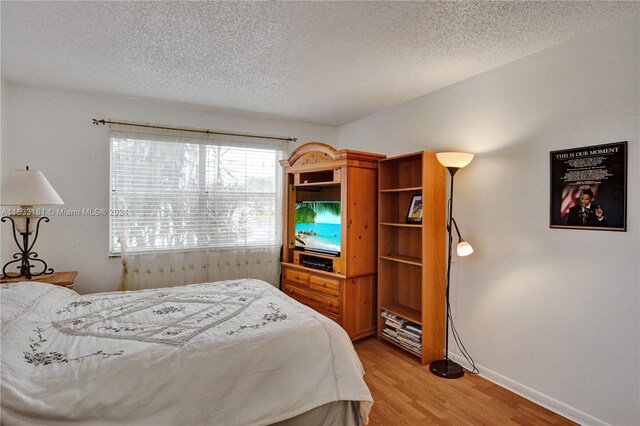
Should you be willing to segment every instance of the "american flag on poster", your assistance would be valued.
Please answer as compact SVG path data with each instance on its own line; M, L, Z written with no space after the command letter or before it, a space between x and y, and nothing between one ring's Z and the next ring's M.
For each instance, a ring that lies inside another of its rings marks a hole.
M594 184L592 185L566 185L563 189L562 194L562 198L560 210L561 217L564 217L569 211L571 207L579 203L579 198L582 190L589 188L593 191L594 195L593 199L596 199L598 195L598 191L600 184Z

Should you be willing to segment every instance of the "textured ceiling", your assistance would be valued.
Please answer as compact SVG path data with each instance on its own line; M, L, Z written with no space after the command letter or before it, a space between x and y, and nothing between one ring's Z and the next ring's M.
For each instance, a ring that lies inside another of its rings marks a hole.
M596 2L516 1L478 2L25 2L1 1L1 36L2 76L10 81L33 85L175 101L274 115L323 124L339 125L398 104L556 44L639 11L640 2Z

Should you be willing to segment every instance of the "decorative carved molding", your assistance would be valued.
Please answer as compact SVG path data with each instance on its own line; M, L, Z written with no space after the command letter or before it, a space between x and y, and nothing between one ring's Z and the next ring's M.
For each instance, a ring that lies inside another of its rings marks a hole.
M327 162L333 160L326 154L307 153L300 158L297 162L300 165L310 165Z
M317 142L310 142L299 147L294 151L292 153L287 161L288 165L309 165L329 162L335 159L337 151L329 145Z
M280 164L284 167L296 167L296 168L308 166L331 167L331 162L343 162L339 164L336 163L336 168L343 166L345 161L349 160L360 161L377 164L378 160L387 156L383 155L345 149L337 150L330 146L319 142L309 142L299 147L291 153L288 159L280 160Z

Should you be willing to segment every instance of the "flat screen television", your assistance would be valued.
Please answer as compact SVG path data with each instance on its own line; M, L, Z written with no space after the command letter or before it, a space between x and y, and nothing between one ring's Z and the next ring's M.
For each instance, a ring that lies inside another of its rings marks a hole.
M301 250L334 256L339 256L341 249L340 245L341 235L341 205L340 201L305 201L296 203L295 247Z

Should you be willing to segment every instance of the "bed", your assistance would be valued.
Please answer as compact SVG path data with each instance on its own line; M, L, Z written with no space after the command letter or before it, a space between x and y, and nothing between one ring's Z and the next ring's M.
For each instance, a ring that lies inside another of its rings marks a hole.
M0 285L1 313L1 424L176 424L185 425L366 424L373 398L363 380L363 369L348 336L337 324L285 295L274 287L260 280L245 279L150 290L79 295L72 290L48 284L32 282Z

